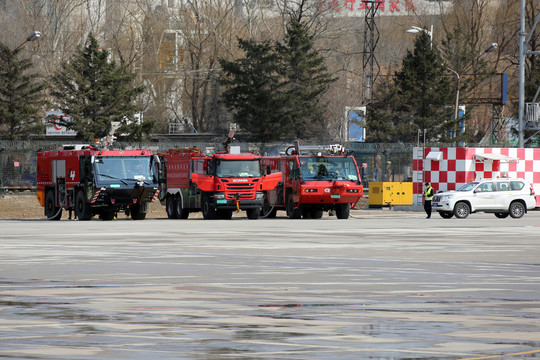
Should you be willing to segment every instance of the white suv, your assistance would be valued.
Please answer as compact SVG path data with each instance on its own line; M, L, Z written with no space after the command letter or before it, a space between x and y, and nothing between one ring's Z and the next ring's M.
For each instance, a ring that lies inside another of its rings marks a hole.
M533 188L522 179L496 178L498 179L486 179L469 182L456 191L442 192L436 194L432 200L432 209L438 211L441 217L448 219L455 215L458 218L466 218L470 213L479 212L494 213L497 218L505 218L509 215L513 218L521 218L527 211L536 207L536 200Z

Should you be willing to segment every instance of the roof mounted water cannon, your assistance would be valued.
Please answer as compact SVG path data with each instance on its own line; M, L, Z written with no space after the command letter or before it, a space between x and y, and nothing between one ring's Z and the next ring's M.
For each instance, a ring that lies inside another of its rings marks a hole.
M306 145L300 146L298 141L296 140L294 144L286 149L286 155L315 155L319 156L326 155L346 155L345 147L339 144L323 145Z
M234 135L237 129L237 124L235 123L231 123L230 126L229 134L228 134L227 138L223 144L226 152L229 152L230 148L230 143L231 143L235 140Z
M117 137L112 134L110 134L102 138L94 140L96 147L97 147L103 150L109 150L112 146L117 138Z

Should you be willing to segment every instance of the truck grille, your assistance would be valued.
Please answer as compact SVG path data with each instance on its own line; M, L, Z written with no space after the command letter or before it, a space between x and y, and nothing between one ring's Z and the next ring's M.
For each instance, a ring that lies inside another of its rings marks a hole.
M237 193L240 199L255 199L255 184L251 183L225 183L226 199L237 199Z

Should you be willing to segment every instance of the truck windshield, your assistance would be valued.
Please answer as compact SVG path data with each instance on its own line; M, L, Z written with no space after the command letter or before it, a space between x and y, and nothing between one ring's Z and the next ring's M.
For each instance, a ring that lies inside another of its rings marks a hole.
M300 157L301 171L303 180L341 180L358 181L359 177L356 165L351 157L336 157L315 156L311 157Z
M248 160L227 160L221 159L216 162L216 175L220 178L234 178L257 177L261 176L260 162L258 159Z
M130 181L144 181L148 183L156 182L151 165L151 158L147 156L101 156L95 158L94 164L96 177L98 183L107 184L121 181L126 184Z

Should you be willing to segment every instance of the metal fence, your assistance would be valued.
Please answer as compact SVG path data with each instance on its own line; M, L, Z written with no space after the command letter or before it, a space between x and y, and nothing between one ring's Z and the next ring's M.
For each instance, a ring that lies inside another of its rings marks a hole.
M370 181L412 181L412 151L415 144L384 144L362 143L347 143L346 147L355 158L359 166L364 186L368 187ZM38 151L61 149L66 142L50 141L0 141L0 189L6 191L13 191L29 189L34 189L36 185L36 159ZM114 149L140 149L151 150L155 153L167 150L171 148L198 147L202 149L211 148L221 150L223 146L219 141L214 142L188 141L165 141L163 142L150 142L132 143L119 142L114 145ZM235 142L231 146L239 146L242 152L252 152L267 155L277 155L291 145L283 143L264 144L241 142Z

